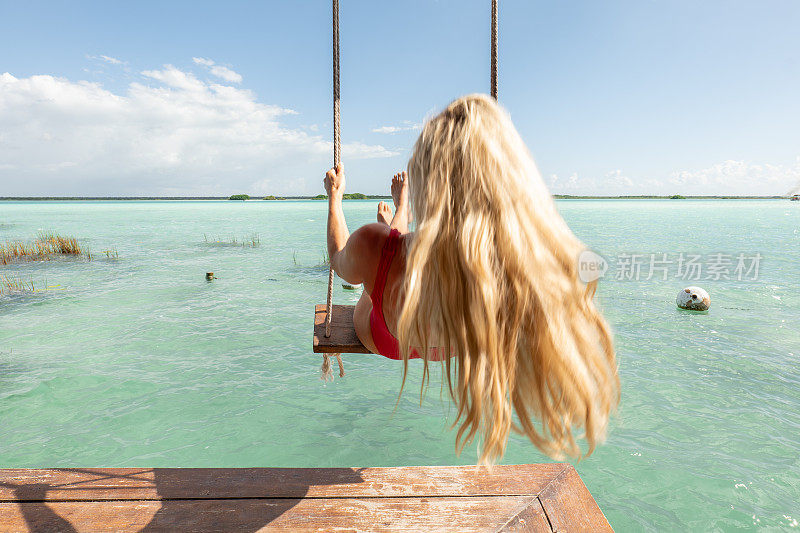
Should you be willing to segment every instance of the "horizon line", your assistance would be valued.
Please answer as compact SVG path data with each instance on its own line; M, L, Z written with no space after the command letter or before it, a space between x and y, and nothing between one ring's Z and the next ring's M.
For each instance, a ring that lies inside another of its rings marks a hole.
M321 195L310 196L279 196L274 199L263 197L255 197L244 200L232 199L228 196L0 196L0 201L32 201L85 200L214 200L237 201L273 201L296 200L313 200L320 201L327 198L320 198ZM788 199L792 195L682 195L678 194L670 195L587 195L553 194L554 199ZM392 198L390 195L365 195L367 200ZM344 199L350 201L360 199Z

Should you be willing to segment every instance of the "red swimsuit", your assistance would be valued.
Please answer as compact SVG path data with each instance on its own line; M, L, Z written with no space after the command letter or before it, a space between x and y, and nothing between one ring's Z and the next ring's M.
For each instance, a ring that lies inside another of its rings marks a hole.
M398 360L400 359L398 338L394 337L387 327L383 311L383 296L388 275L392 262L400 242L400 234L398 230L392 229L383 247L373 288L371 293L372 309L370 316L370 327L374 343L379 354L391 359ZM411 358L420 358L416 350L412 350Z

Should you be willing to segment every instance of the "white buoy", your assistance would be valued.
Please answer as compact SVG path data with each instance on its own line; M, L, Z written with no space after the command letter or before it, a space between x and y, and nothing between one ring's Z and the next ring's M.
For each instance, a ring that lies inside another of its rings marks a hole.
M710 305L710 297L707 291L699 287L693 286L684 289L679 292L676 299L677 306L682 309L701 311L705 311L709 309Z

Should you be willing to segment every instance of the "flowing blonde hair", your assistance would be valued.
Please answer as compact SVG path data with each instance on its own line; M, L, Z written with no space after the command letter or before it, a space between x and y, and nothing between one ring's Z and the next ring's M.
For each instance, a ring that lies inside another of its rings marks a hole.
M413 239L408 241L403 303L398 324L398 335L404 360L403 384L407 375L408 355L413 347L437 347L438 352L453 355L443 361L448 389L457 407L457 452L481 433L480 463L490 463L503 456L510 429L527 436L539 449L553 457L582 456L572 431L582 427L589 454L604 437L609 415L619 402L619 383L612 338L608 325L593 304L594 283L587 287L578 277L578 256L585 248L560 217L529 153L506 111L486 95L471 95L457 99L424 126L408 165L411 208L417 225ZM425 387L431 350L426 350L423 383ZM542 420L538 429L533 418Z

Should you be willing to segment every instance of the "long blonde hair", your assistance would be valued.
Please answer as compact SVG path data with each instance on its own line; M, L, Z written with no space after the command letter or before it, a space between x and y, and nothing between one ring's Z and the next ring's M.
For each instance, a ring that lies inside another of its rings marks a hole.
M417 227L408 244L403 303L397 328L406 378L410 350L415 347L437 347L438 353L453 354L443 362L449 391L457 407L456 449L458 453L480 433L480 463L492 463L503 455L510 430L526 435L539 449L553 457L582 456L573 431L582 427L589 454L604 437L609 415L619 402L619 383L612 338L607 324L592 302L594 286L587 287L578 277L578 256L585 248L560 217L529 153L506 111L486 95L471 95L457 99L424 126L408 165L411 206ZM424 388L431 351L425 349Z

